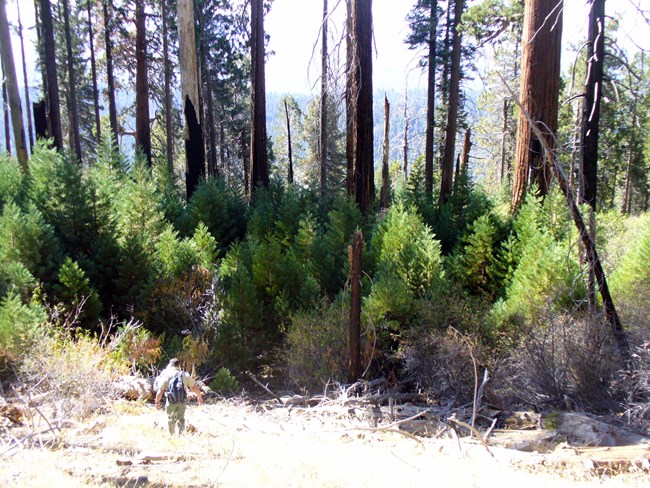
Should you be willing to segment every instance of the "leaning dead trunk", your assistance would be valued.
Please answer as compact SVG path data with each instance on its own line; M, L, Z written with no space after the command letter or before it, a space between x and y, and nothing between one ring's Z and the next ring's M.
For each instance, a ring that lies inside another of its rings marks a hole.
M517 100L515 94L510 92L519 107L521 115L527 118L531 131L537 139L546 156L546 162L558 181L560 189L564 195L581 240L585 248L589 265L592 269L601 295L606 316L617 344L619 354L627 367L631 364L631 354L626 332L622 325L608 287L605 273L598 255L595 243L589 232L574 196L561 167L556 161L553 150L547 140L548 135L542 132L533 121L531 116L522 103ZM503 83L510 89L502 78Z

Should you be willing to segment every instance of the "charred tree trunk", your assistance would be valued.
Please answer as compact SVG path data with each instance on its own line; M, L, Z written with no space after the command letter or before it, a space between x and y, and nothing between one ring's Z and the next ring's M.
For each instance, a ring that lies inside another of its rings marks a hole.
M69 98L68 101L68 117L70 124L70 130L72 138L72 144L77 162L81 164L82 160L81 145L76 89L77 83L74 62L72 42L70 28L70 12L68 0L63 0L64 27L66 44L68 79L69 84L68 91Z
M380 204L381 208L388 208L389 204L390 191L389 172L389 142L390 120L390 105L386 96L385 95L384 106L384 136L382 164L382 185L380 195Z
M452 31L452 50L450 71L449 96L447 123L445 142L445 147L442 162L442 171L440 197L440 202L444 203L451 194L453 183L454 160L459 99L460 87L461 34L458 30L464 8L464 0L455 0L454 13L454 21Z
M587 50L587 77L582 129L582 175L580 195L582 199L580 203L587 203L596 211L598 151L600 108L602 93L605 41L605 0L591 0Z
M268 187L269 183L266 126L265 70L265 53L263 0L251 0L251 51L252 73L252 95L251 152L251 171L249 195L251 199L257 186Z
M164 103L165 123L166 145L166 153L167 167L170 175L173 175L174 163L174 148L172 110L171 77L171 68L169 56L168 27L167 0L161 0L162 29L163 43L164 82Z
M544 130L549 149L555 149L554 136L557 130L559 85L563 0L532 0L525 3L524 26L523 30L520 93L520 99L526 113L530 113L536 127ZM541 196L546 195L550 176L550 170L547 164L539 141L534 137L529 119L520 112L517 137L516 159L511 204L513 211L518 209L531 182L536 180Z
M288 105L285 98L284 104L286 120L287 134L288 161L288 183L293 185L294 181L294 177L293 164L292 153L291 130L290 121L290 117Z
M428 45L429 50L428 55L427 96L426 132L425 147L425 190L426 198L431 199L433 190L433 172L434 162L433 151L434 141L435 111L436 55L437 57L436 48L437 26L438 21L437 16L437 0L431 0L430 21Z
M0 49L6 87L11 116L11 120L17 157L23 171L27 174L28 168L26 141L23 122L22 108L20 99L10 34L6 11L6 5L5 0L0 0Z
M107 77L109 110L109 115L111 130L116 142L118 141L119 130L117 118L117 109L115 95L115 85L112 50L112 23L108 8L110 0L103 0L103 7L106 60Z
M97 71L94 44L94 33L92 19L91 1L87 2L88 23L91 69L93 88L93 93L94 109L96 132L96 138L98 142L101 140L101 121L100 116L99 93L97 77Z
M61 125L59 92L56 59L55 44L51 5L49 0L40 0L41 27L44 59L44 70L47 83L48 132L48 137L52 137L54 145L58 150L62 150L63 146L62 126Z
M147 61L146 22L144 0L137 0L136 3L136 111L136 151L140 150L145 157L148 165L152 166L151 137L149 111L149 95L148 84Z
M46 104L44 100L40 100L39 102L33 103L34 123L36 139L47 139L48 135L47 120L47 115Z
M354 383L359 379L361 372L361 366L360 355L361 349L360 342L361 320L361 285L362 263L363 236L361 231L355 231L352 245L348 248L350 268L351 295L350 310L349 341L348 339L349 354L348 383Z
M27 115L27 123L28 129L27 131L29 139L29 144L30 150L34 145L34 137L32 127L32 117L30 107L32 106L31 103L29 91L29 86L27 74L27 66L25 54L24 43L23 28L21 20L20 7L20 2L16 2L18 19L18 33L21 47L22 63L22 70L25 94L25 104Z
M185 130L184 134L186 161L186 194L188 201L196 189L200 181L205 175L205 157L203 131L200 122L199 109L201 105L200 94L200 79L195 37L194 11L192 0L179 0L177 6L179 38L179 58L181 70L181 93L184 106L183 110L185 121Z
M328 96L327 92L328 78L328 49L327 45L328 25L327 16L328 18L328 4L327 0L323 0L322 40L321 79L321 102L320 125L320 193L323 197L327 190L328 147L328 141L327 120L328 116L327 112Z
M352 102L355 107L354 134L354 190L355 200L363 214L367 213L374 200L373 119L372 49L372 0L353 0L353 50L355 54L353 62L354 77L352 95Z

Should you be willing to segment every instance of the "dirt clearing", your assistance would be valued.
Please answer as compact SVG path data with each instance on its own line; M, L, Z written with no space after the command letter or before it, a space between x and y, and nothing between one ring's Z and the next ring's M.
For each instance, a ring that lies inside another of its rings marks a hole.
M201 406L189 405L186 417L191 427L184 437L172 437L167 434L165 413L148 404L120 401L113 404L109 412L63 429L56 447L44 447L22 448L15 443L4 443L0 460L0 484L4 486L51 487L107 486L176 487L376 487L380 486L509 487L589 487L593 486L624 487L648 486L649 472L635 465L601 467L571 448L559 448L549 453L524 452L492 446L488 450L481 444L468 438L425 438L392 431L372 430L368 422L350 416L340 406L309 408L274 408L237 399L218 401ZM636 455L649 456L646 445ZM12 435L17 439L20 432L13 430Z

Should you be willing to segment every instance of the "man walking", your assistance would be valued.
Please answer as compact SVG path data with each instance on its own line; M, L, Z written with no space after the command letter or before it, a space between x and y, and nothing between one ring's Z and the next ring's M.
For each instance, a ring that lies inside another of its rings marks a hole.
M175 426L178 425L178 435L184 434L185 424L185 415L187 395L186 389L191 389L197 396L198 403L202 405L203 401L201 392L197 386L195 380L186 372L180 369L178 358L172 358L165 369L156 381L158 388L155 400L156 407L160 409L160 404L163 394L165 394L165 406L168 419L169 434L174 435L175 431Z

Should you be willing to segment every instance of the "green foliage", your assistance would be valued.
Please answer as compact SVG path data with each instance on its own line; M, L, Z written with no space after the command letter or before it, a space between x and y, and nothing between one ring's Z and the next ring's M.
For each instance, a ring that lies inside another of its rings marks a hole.
M57 300L62 304L65 311L69 314L79 313L79 320L85 324L92 324L99 318L99 314L103 307L96 292L91 286L89 281L83 269L80 268L78 264L69 257L67 257L61 266L58 276L59 283L54 288L54 292Z
M503 235L503 229L492 215L486 214L481 216L469 226L468 232L462 239L448 262L448 266L455 281L467 289L476 294L496 295L503 286L500 280L503 276L497 265L498 257L497 250Z
M553 208L554 204L552 199L547 199L543 205L529 196L514 221L515 239L507 241L507 247L502 248L501 258L506 260L500 266L500 273L504 275L504 270L513 269L511 280L506 292L506 298L495 303L493 317L499 325L517 318L527 320L538 314L550 303L557 308L575 305L584 299L586 293L584 280L576 279L581 273L575 252L571 252L570 243L565 240L557 240L554 221L548 217L554 213L545 207L547 202ZM510 271L505 271L506 280Z
M233 242L242 239L246 230L246 216L247 212L245 200L240 189L227 185L223 179L217 178L212 178L201 182L189 201L187 210L189 230L190 234L201 222L205 225L218 244L219 253L223 254Z
M18 295L12 292L10 292L0 300L0 358L15 361L25 352L35 336L38 332L40 324L46 320L46 315L44 309L32 301L24 303Z
M630 305L634 304L636 308L643 309L644 303L647 305L650 294L650 214L646 213L638 219L638 225L633 236L629 237L630 242L628 251L623 256L619 264L611 276L611 288L615 299L620 297Z
M24 196L24 175L17 161L11 158L5 151L0 154L0 211L8 201L21 202Z
M59 243L55 236L52 227L45 222L42 215L33 205L29 205L27 212L23 211L12 201L8 201L2 210L0 217L0 269L0 276L6 276L0 279L0 293L6 284L7 276L14 276L8 281L13 283L19 292L27 291L26 286L33 283L35 278L42 282L51 283L55 277L60 260L60 248Z
M415 312L414 305L416 299L426 297L434 287L441 284L443 276L441 249L440 244L418 214L414 211L406 211L402 205L395 205L388 212L384 220L379 223L372 238L371 245L371 258L376 264L377 270L370 295L366 302L366 307L374 321L378 321L384 318L390 318L399 321L407 320Z
M347 250L352 241L355 230L362 226L362 216L357 205L353 201L348 199L339 198L334 200L332 209L328 212L322 235L314 241L313 251L315 270L315 275L318 279L322 292L331 298L338 294L343 287L349 274L348 254Z
M232 393L236 392L239 388L239 383L235 377L232 374L228 368L222 367L216 373L214 378L209 385L210 389L216 392L223 393Z

